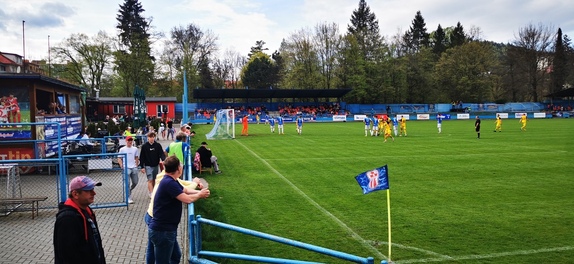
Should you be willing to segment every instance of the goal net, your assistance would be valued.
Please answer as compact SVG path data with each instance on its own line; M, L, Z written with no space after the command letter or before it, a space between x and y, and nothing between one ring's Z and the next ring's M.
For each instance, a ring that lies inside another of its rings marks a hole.
M235 139L235 115L233 109L222 109L217 111L216 116L216 120L213 128L206 136L207 140L216 139Z

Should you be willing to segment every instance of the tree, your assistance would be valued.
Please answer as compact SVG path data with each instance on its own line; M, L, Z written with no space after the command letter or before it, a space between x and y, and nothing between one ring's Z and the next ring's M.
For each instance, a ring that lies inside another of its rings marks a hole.
M376 16L370 9L365 0L360 0L358 9L355 9L352 14L350 19L351 23L347 28L348 34L353 35L356 39L361 52L362 52L365 61L377 60L380 53L377 51L383 46L378 23Z
M262 52L265 50L268 50L268 48L263 48L263 47L266 43L265 41L261 40L257 41L256 40L255 46L252 46L249 53L248 54L248 58L251 58L251 56L257 53Z
M467 38L465 34L464 29L461 23L459 22L458 21L456 26L453 30L450 36L450 48L451 48L462 45L467 41Z
M118 22L116 27L119 31L119 36L120 46L115 53L116 70L122 80L125 96L131 97L134 89L136 85L145 90L151 86L154 74L154 59L151 54L149 29L151 24L142 16L144 10L139 0L125 0L124 4L120 5L119 13L116 18Z
M513 44L517 47L520 52L516 54L519 63L518 64L519 69L525 74L528 81L530 100L537 102L539 99L539 94L543 93L543 87L547 72L550 64L551 58L549 55L551 51L553 31L550 27L540 24L537 26L530 24L525 27L520 29L517 37Z
M55 55L55 63L65 64L64 71L59 73L59 77L63 78L87 88L89 96L94 96L102 87L103 80L106 76L111 74L111 62L113 58L112 40L105 32L101 31L90 39L86 34L73 34L60 45L52 48L52 50Z
M336 57L341 45L342 39L339 33L337 24L335 23L329 24L323 23L315 25L315 34L313 38L315 48L317 52L317 56L319 57L319 62L320 72L322 76L321 81L321 88L332 89L336 84L336 72L337 62Z
M313 40L313 33L308 29L303 29L291 34L283 43L280 50L285 59L285 67L287 71L285 78L284 84L290 87L308 89L314 89L319 88L320 82L320 69L319 58Z
M481 42L471 42L466 44L447 50L438 62L434 71L434 79L440 88L440 94L445 95L439 99L444 102L456 101L463 100L461 101L478 102L493 101L497 99L493 97L493 91L495 88L496 79L492 71L497 67L498 61L495 53L490 44Z
M437 58L440 58L441 54L445 51L447 47L446 45L447 41L446 39L446 35L443 29L440 24L439 24L436 31L432 35L432 50L435 55L437 55Z
M550 92L553 93L562 90L566 82L567 74L567 64L568 62L566 52L563 41L563 37L561 28L559 28L557 32L556 37L554 48L554 56L552 64L551 81L552 81L551 90Z
M429 47L429 35L426 28L426 24L422 16L420 11L417 12L411 26L407 32L405 32L404 39L405 46L404 49L407 53L415 53L419 51L423 48Z
M243 85L244 85L252 89L268 89L273 86L274 79L273 81L274 64L270 57L266 54L262 52L259 52L252 54L248 61L242 69L241 78Z

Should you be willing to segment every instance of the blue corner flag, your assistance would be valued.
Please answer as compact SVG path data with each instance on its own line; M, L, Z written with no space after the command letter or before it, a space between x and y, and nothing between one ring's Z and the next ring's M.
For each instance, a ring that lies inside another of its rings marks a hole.
M364 172L356 176L355 178L362 189L364 195L374 191L380 190L384 190L389 189L388 172L388 168L386 164L385 166L369 171Z

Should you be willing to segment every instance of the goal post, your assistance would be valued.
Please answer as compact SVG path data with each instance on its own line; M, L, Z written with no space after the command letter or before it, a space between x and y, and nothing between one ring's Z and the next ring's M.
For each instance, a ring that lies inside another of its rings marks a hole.
M207 140L218 139L235 139L235 114L234 109L219 109L216 114L216 120L213 128L206 136Z

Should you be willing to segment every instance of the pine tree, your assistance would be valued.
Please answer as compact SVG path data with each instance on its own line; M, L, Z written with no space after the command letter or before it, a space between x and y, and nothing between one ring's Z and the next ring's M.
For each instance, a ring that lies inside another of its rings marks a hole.
M559 28L557 32L555 45L554 50L554 57L552 66L553 66L551 75L552 83L551 92L556 92L560 91L565 83L566 78L567 74L567 66L568 60L567 62L566 52L565 48L563 44L563 37L561 28Z
M381 48L382 42L378 21L375 14L371 12L370 7L366 4L365 0L360 0L358 9L354 10L351 17L351 23L348 27L348 33L355 37L366 61L372 60L376 59L378 53L377 50Z
M149 40L150 34L148 33L150 26L149 22L142 16L144 10L139 0L125 0L124 4L120 6L116 19L118 23L116 27L119 31L119 37L121 46L115 54L116 60L116 69L123 83L123 87L126 96L132 96L132 92L136 85L147 91L152 82L154 67L153 61L154 59L151 55L150 41Z
M436 31L434 32L433 39L433 53L440 57L442 53L446 50L446 35L443 29L440 24L439 24Z
M451 44L450 48L462 45L467 42L467 38L464 32L464 29L460 22L458 22L452 33L450 37L450 44Z
M426 24L422 16L420 11L417 11L414 20L413 18L412 24L408 31L407 31L403 37L406 47L403 49L408 53L416 53L425 47L429 47L429 35L426 28Z

